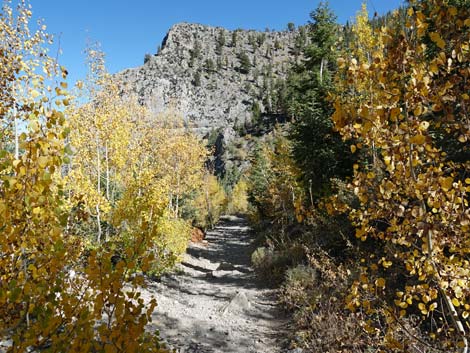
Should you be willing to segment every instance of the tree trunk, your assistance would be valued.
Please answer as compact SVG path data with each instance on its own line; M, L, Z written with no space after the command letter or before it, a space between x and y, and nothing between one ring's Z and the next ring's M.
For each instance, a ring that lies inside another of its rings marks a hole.
M100 158L99 141L98 132L96 132L96 151L97 173L97 187L98 195L102 196L101 195L101 163ZM100 209L99 200L96 205L97 219L97 225L98 229L97 240L99 244L101 242L102 234L101 224Z
M466 336L466 332L463 324L459 317L454 305L451 299L447 294L444 288L443 289L441 283L442 281L438 269L434 261L433 254L433 233L431 229L428 229L427 233L428 249L428 257L432 264L434 269L436 278L435 278L442 296L450 313L452 323L455 328L461 337L463 346L462 347L462 353L468 353L468 341Z
M15 137L15 160L18 160L19 158L19 138L18 127L17 116L17 112L16 105L13 109L14 119Z
M110 178L109 161L108 146L108 142L106 141L105 151L106 169L106 198L109 203L110 201ZM106 228L106 232L105 241L108 237L109 239L110 228L109 224L107 221Z
M322 57L320 68L320 84L324 83L323 82L323 76L324 64L324 60Z

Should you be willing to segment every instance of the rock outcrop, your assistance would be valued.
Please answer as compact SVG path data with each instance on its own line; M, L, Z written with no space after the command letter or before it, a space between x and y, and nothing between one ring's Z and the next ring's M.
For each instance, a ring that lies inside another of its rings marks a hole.
M213 130L221 130L226 139L262 115L276 112L276 86L282 83L292 63L298 59L298 31L275 32L271 31L260 32L249 30L240 30L230 31L223 28L184 23L173 25L163 41L160 51L154 55L146 55L144 65L123 71L117 74L124 84L125 90L137 95L140 101L156 114L170 108L182 115L186 121L202 136L207 136Z

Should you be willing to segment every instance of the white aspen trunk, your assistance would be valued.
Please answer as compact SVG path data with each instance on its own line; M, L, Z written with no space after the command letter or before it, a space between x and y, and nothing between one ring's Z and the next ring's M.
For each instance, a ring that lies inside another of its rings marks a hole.
M106 171L106 197L109 203L110 201L110 186L109 188L110 182L110 177L109 162L108 145L108 141L106 141L105 151ZM105 237L106 235L105 241L108 237L109 239L110 228L108 223L107 222L106 228L106 232Z
M439 289L448 309L450 313L452 322L457 331L461 337L463 345L461 353L468 353L468 341L466 336L466 332L463 324L459 317L454 305L451 299L447 294L444 288L441 287L441 278L437 267L434 261L433 256L433 233L430 228L427 233L428 249L428 255L430 260L432 264L437 277L436 279L439 286Z
M96 140L96 148L97 176L97 187L98 195L101 195L101 163L100 159L99 142L98 132L95 133L97 133ZM98 231L97 238L98 243L102 242L101 241L102 235L101 223L100 210L99 200L96 206Z
M98 231L97 239L98 243L101 243L102 232L101 225L100 209L99 204L96 204L97 221Z
M322 57L320 68L320 81L321 85L323 81L323 76L324 64L324 60Z
M14 119L15 137L15 160L18 160L19 158L19 138L18 127L17 116L17 112L16 105L13 109Z
M105 152L106 168L106 197L109 202L110 198L110 187L109 189L110 181L110 172L109 167L108 148L108 142L106 142Z
M175 208L175 219L178 219L179 217L179 196L177 193L176 197Z
M23 261L23 267L24 277L25 283L28 282L27 263L26 259L25 250L24 248L21 249ZM30 318L28 309L27 307L26 318L26 324L29 329L30 326Z
M314 205L313 200L312 185L312 181L313 180L309 179L309 192L311 204L311 207L315 206Z

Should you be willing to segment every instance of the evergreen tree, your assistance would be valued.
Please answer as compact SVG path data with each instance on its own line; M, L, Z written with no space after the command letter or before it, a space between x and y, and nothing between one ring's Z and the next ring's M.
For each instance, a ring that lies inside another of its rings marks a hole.
M250 60L248 56L245 52L242 52L238 54L238 58L240 62L240 66L239 69L241 73L247 74L249 73L251 68L251 64Z
M232 38L231 42L232 41L231 45L232 47L236 47L237 46L238 38L238 34L237 30L236 30L232 32Z
M215 50L217 55L222 55L223 49L224 46L226 42L225 37L224 31L222 30L221 30L217 38L216 45L216 50Z
M336 19L334 15L325 3L321 3L311 14L311 22L308 28L308 34L310 38L310 44L304 48L304 61L293 69L287 83L287 102L288 112L294 121L292 126L291 137L294 142L293 154L303 173L303 178L306 185L313 184L313 193L322 194L329 191L329 179L335 177L343 178L351 173L351 154L348 148L337 133L333 131L331 117L333 109L327 98L328 93L334 89L332 77L336 69L336 51L339 26L335 23Z
M189 66L192 67L193 67L195 60L199 58L201 53L201 44L196 39L194 46L192 50L190 50L190 59Z
M201 86L201 78L200 73L201 72L197 71L194 73L193 82L194 86L198 87Z
M205 62L205 68L208 73L210 73L214 71L215 69L215 65L212 59L210 58L208 58Z

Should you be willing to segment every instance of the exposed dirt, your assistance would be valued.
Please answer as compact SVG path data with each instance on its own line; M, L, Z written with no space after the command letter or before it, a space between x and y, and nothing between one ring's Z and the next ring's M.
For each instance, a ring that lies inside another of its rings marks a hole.
M209 352L272 353L281 352L281 346L285 343L287 321L281 310L276 306L274 289L260 287L250 266L251 243L253 235L244 218L225 217L213 231L208 232L204 243L191 244L182 263L175 274L165 276L160 282L151 282L147 290L156 296L158 304L152 329L159 329L163 339L179 352L204 353Z

